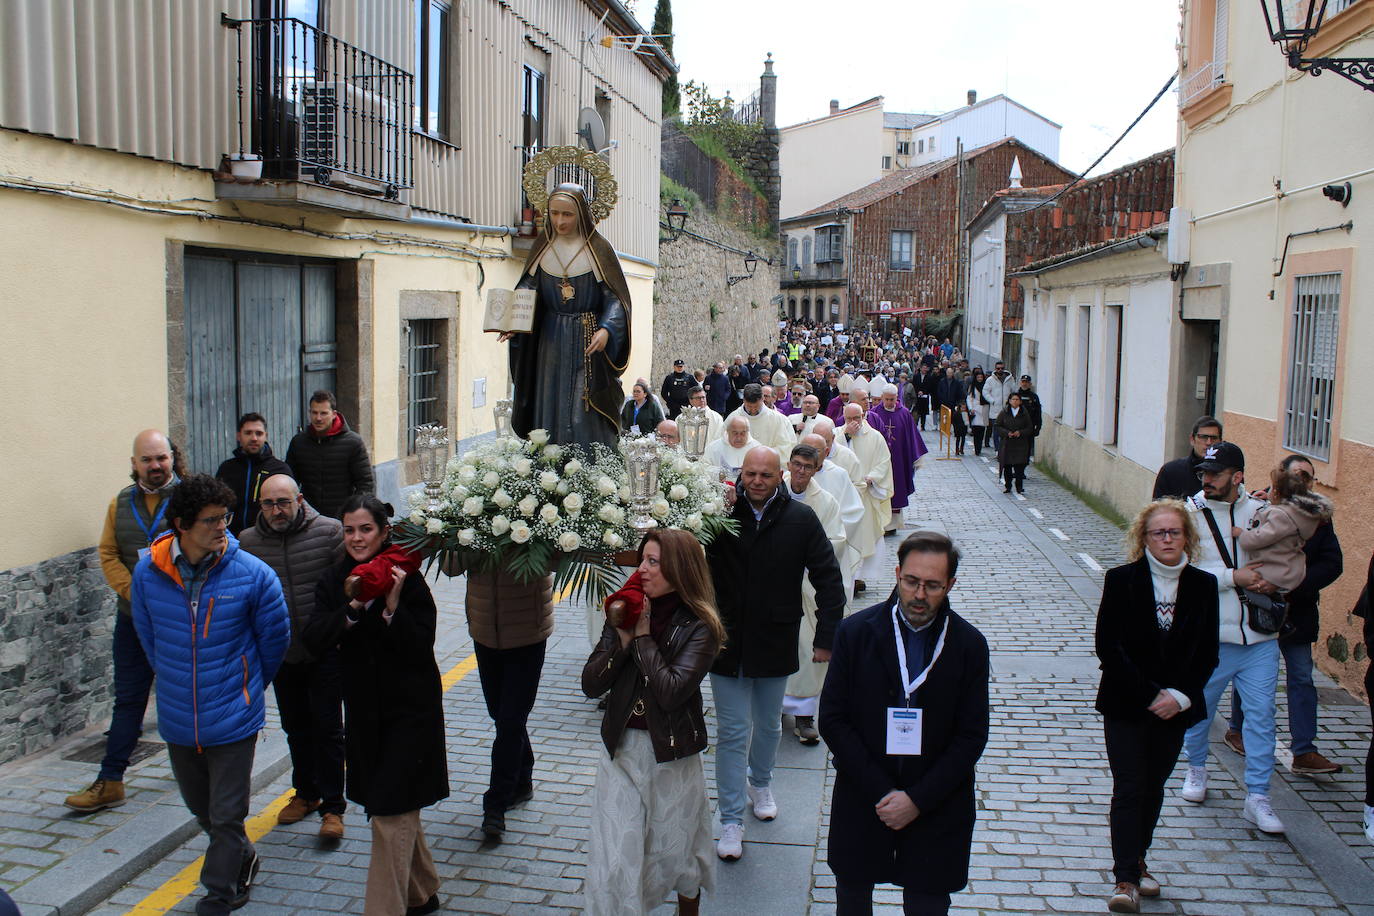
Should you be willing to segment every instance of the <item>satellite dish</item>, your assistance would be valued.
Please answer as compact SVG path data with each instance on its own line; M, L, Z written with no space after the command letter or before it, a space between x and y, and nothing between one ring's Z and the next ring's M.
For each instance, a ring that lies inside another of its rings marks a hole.
M590 107L582 109L579 115L577 136L591 151L599 153L607 147L607 131L603 120L595 109Z

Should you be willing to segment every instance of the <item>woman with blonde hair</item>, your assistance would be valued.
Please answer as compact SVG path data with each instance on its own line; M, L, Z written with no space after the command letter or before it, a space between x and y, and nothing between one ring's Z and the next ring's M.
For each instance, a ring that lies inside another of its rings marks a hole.
M660 905L669 890L676 890L680 914L697 914L702 892L714 889L712 827L700 754L708 744L700 685L725 641L704 551L694 536L677 529L650 530L640 548L639 582L647 606L637 616L629 609L632 628L616 628L608 622L581 675L584 693L593 699L610 691L600 732L606 753L600 755L594 796L585 893L587 914L645 914Z
M1115 888L1107 906L1111 912L1139 913L1139 897L1160 895L1160 884L1149 872L1145 861L1163 802L1164 787L1175 766L1187 728L1206 716L1203 690L1218 661L1218 595L1215 577L1189 564L1200 552L1198 532L1183 501L1162 498L1145 506L1136 517L1127 535L1128 563L1106 572L1096 631L1096 652L1103 670L1095 708L1104 716L1105 747L1114 784L1109 816Z

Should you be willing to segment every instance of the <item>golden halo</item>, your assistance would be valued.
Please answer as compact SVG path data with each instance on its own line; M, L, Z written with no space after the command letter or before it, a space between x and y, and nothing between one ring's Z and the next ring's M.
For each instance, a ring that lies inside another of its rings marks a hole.
M557 168L575 166L592 178L593 195L588 202L593 219L597 222L604 220L611 212L618 200L618 184L606 162L593 151L574 146L554 146L540 151L525 166L523 174L523 188L530 204L541 216L545 213L550 192L548 188L548 173ZM565 176L560 176L560 181L569 179Z

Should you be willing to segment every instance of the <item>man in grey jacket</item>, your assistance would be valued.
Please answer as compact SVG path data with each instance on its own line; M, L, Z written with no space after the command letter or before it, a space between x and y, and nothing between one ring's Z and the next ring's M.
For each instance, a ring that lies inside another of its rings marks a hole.
M340 840L344 833L344 742L342 712L342 676L336 648L317 658L307 651L300 636L313 610L317 579L343 556L342 525L338 520L320 514L303 498L294 479L283 473L264 480L259 493L260 514L254 526L241 532L240 547L267 563L279 576L291 616L291 643L273 683L282 727L286 733L292 761L294 796L278 815L278 824L294 824L317 810L321 816L320 838L327 840Z

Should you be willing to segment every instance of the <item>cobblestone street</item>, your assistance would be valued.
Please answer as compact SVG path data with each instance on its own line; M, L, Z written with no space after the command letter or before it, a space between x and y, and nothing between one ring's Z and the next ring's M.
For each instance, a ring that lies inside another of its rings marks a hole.
M946 531L965 554L950 603L985 633L993 650L992 737L979 769L980 812L969 888L954 900L956 913L1102 913L1110 879L1106 813L1110 792L1099 716L1091 709L1098 676L1091 638L1103 569L1122 563L1121 532L1030 466L1024 498L1003 494L992 462L969 455L961 461L936 460L933 434L905 525ZM438 663L445 677L451 796L422 815L443 885L445 913L570 913L580 911L588 813L599 745L596 703L581 696L577 681L588 647L583 609L562 604L530 733L537 754L534 800L510 813L505 844L484 846L479 826L490 730L463 618L463 580L442 579L433 586L441 609ZM1222 745L1215 725L1209 802L1197 807L1177 799L1182 764L1171 783L1149 864L1164 886L1163 897L1143 904L1144 912L1190 914L1374 914L1374 853L1359 828L1364 760L1370 729L1367 708L1324 679L1318 748L1346 769L1332 778L1303 779L1287 773L1286 717L1280 713L1279 768L1273 783L1273 803L1290 830L1285 838L1264 835L1242 818L1241 759ZM194 833L160 749L129 772L129 805L88 817L63 811L61 798L91 780L94 766L62 758L98 736L89 733L0 770L0 883L18 899L25 915L193 913L203 839ZM824 748L803 748L786 729L774 784L781 815L772 823L747 822L743 860L717 866L717 892L703 904L703 912L757 916L834 913L834 879L824 861L830 780ZM251 831L264 864L246 914L361 913L369 830L360 811L349 809L345 840L327 848L316 839L317 820L277 827L274 814L289 796L284 739L272 724L260 746ZM883 599L893 586L894 535L864 571L869 588L855 608ZM900 894L879 890L880 909L900 913Z

